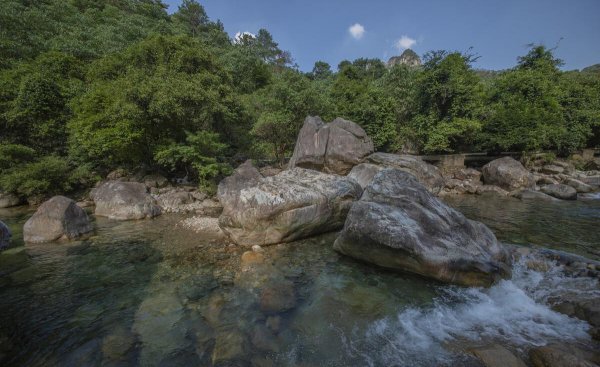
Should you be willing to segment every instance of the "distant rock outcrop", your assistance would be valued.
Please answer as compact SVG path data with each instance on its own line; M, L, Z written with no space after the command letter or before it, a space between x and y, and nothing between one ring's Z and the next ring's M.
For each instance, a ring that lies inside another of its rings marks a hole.
M400 56L395 56L389 59L386 65L391 68L395 65L401 64L406 65L412 67L420 66L422 63L419 57L414 51L410 49L406 49Z

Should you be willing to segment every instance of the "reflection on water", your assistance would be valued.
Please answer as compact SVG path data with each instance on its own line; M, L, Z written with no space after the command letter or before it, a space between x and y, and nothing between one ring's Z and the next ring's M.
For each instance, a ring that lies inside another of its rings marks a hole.
M573 252L600 261L600 199L594 199L596 194L591 194L581 200L571 201L521 200L491 194L478 196L473 195L451 196L444 198L446 202L461 211L469 218L483 222L493 230L499 240L508 243L527 245L533 244L545 247Z
M146 221L118 222L97 218L95 236L84 241L20 247L20 228L31 212L18 210L0 212L0 216L14 231L17 245L0 255L0 363L4 366L211 366L420 366L474 363L462 350L483 341L498 341L518 351L529 346L555 340L576 340L588 344L587 324L553 312L545 304L546 290L572 281L558 273L539 274L518 266L513 280L503 282L488 290L449 287L408 275L382 271L340 256L331 249L335 233L290 244L266 247L264 253L242 258L244 250L212 235L197 234L176 225L183 217L172 215ZM520 203L504 207L504 215L490 198L475 209L467 201L452 203L471 215L483 215L502 240L534 238L552 243L551 239L563 236L585 250L597 234L589 225L589 216L598 215L598 206L572 204L530 209ZM529 226L521 222L536 212L538 224L549 220L553 209L555 222L562 222L564 213L573 213L571 232L559 231L555 226L536 236L541 224ZM572 288L597 288L598 284L568 285ZM517 233L527 227L531 234Z

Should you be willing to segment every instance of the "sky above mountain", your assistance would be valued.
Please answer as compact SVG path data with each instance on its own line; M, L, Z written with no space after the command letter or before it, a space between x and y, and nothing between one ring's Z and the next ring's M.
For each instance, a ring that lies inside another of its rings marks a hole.
M600 0L428 0L422 1L378 0L200 0L210 18L224 22L226 31L233 37L237 32L256 33L261 27L269 30L282 49L290 51L302 71L310 71L315 61L324 60L334 67L344 59L352 60L361 57L377 57L385 61L392 56L401 54L404 49L411 48L421 56L427 51L440 49L466 51L470 48L480 57L474 67L498 70L515 66L517 57L526 53L529 43L542 43L549 47L557 46L556 55L565 61L564 69L578 69L600 62ZM169 12L175 12L181 0L164 0L169 6Z

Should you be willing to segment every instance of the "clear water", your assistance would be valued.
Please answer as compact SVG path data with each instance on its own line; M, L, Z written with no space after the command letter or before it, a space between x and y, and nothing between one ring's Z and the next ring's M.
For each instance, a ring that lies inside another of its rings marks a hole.
M264 249L265 262L250 266L241 266L242 249L212 235L195 233L177 226L184 217L171 215L148 221L118 222L97 218L95 236L84 241L22 246L20 228L30 214L29 210L0 210L0 218L12 227L16 246L0 254L0 365L10 366L212 366L214 361L229 366L428 366L478 365L464 350L477 345L498 342L518 353L525 353L529 347L555 341L567 341L590 344L586 323L552 311L547 305L547 298L562 288L584 292L600 300L597 281L567 278L559 269L540 274L516 263L513 279L487 289L451 287L408 275L385 272L340 256L331 249L335 233ZM503 241L539 244L597 254L599 203L508 203L487 197L452 199L451 204L491 226ZM266 288L284 293L285 311L260 310Z

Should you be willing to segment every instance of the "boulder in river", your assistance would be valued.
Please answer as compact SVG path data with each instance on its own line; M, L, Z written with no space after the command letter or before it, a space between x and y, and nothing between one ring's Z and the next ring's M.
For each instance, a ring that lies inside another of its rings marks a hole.
M577 190L570 186L562 184L554 184L542 186L540 190L544 193L559 199L564 200L577 200Z
M437 195L444 186L444 179L438 168L423 161L420 157L412 155L398 155L394 154L377 152L368 156L364 161L367 163L379 166L383 168L394 168L411 174L418 179L420 183L424 185L428 190Z
M352 203L360 197L362 190L354 180L342 176L327 174L311 170L296 168L284 171L277 175L265 178L248 162L236 169L233 175L223 180L218 186L218 197L223 207L219 222L221 228L235 243L246 246L265 245L287 242L317 234L339 229L343 226L347 213Z
M533 367L592 367L600 365L600 354L599 352L580 348L574 345L556 344L549 344L549 345L537 347L530 350L529 353L530 359Z
M565 184L572 187L579 193L588 193L594 191L593 187L579 180L572 178L568 178L564 180L564 184Z
M10 230L6 224L1 221L0 222L0 250L2 250L8 247L10 242L11 235L12 235Z
M482 173L485 184L498 186L507 191L511 191L519 189L532 188L535 186L535 178L520 162L510 157L504 157L490 162L483 167Z
M157 216L161 214L161 209L151 195L147 193L147 189L145 185L137 182L107 181L102 184L98 187L92 190L90 196L95 203L95 214L118 220L126 220L150 218Z
M557 199L552 196L549 195L542 192L537 191L528 189L518 191L511 195L512 196L521 200L539 200L558 201Z
M297 139L293 155L290 161L290 168L298 167L318 170L324 172L345 175L366 156L374 151L373 142L361 127L353 122L339 118L326 125L319 117L307 117Z
M42 204L33 215L25 224L23 228L24 241L30 243L39 243L65 239L68 240L75 239L94 230L93 227L85 211L77 205L75 201L63 196L55 196Z
M412 175L396 169L386 169L378 173L362 195L361 199L353 204L348 216L343 230L334 244L334 249L344 254L363 261L391 269L409 272L436 279L444 282L470 286L488 286L511 275L508 253L498 241L490 229L481 223L467 219L462 214L446 205L433 195Z

